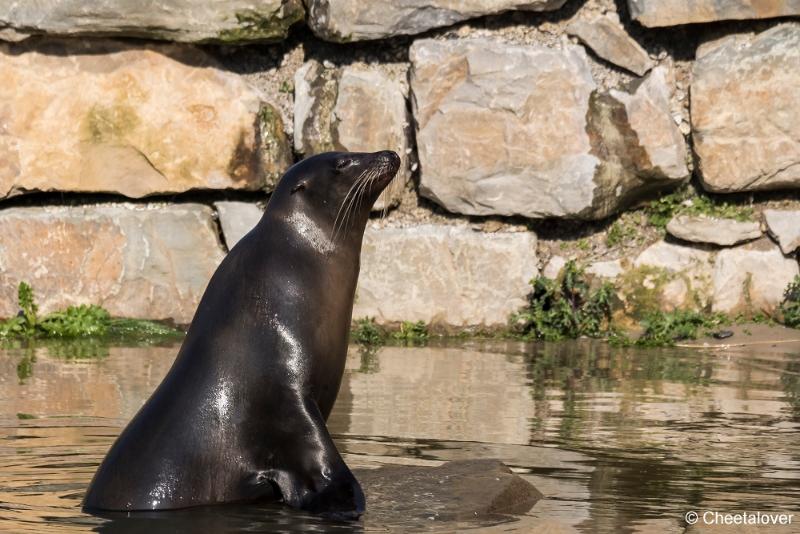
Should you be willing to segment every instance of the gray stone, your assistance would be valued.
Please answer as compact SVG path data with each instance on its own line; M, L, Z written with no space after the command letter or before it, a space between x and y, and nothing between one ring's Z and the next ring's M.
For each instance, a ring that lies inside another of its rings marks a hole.
M720 251L716 259L713 278L713 311L732 314L739 313L752 314L761 312L772 315L783 300L784 290L800 272L797 260L784 257L780 250L768 239L763 239L753 243Z
M370 152L389 149L396 151L401 156L401 167L396 178L387 188L375 204L374 209L379 210L394 204L399 200L410 174L408 162L409 143L407 129L409 122L406 103L407 91L403 83L391 77L379 68L347 66L340 68L328 68L313 60L304 64L295 75L294 148L306 156L327 151L343 151Z
M367 513L365 521L373 514L378 517L405 517L412 521L416 519L425 519L429 525L432 521L458 521L479 519L498 514L525 514L544 496L537 489L498 460L482 459L451 461L437 467L397 466L385 466L371 470L359 470L355 472L367 497Z
M286 37L289 26L305 18L302 0L219 0L212 2L197 2L193 0L94 0L89 2L82 0L0 0L0 37L9 40L18 40L32 34L78 35L115 35L184 42L209 42L232 43L279 40Z
M41 314L71 305L96 304L103 306L114 316L173 320L184 325L190 321L207 283L223 256L211 208L196 204L155 205L108 204L75 207L11 208L0 211L0 235L15 237L0 241L0 318L17 314L17 284L23 280L34 288Z
M228 249L231 250L241 238L245 236L259 221L263 214L263 209L257 204L248 202L228 201L221 201L213 203L217 211L224 239Z
M602 58L612 63L636 74L642 76L652 69L655 63L638 43L630 37L621 25L618 17L614 14L607 14L590 20L576 19L567 26L566 31L580 40Z
M546 278L552 279L556 279L566 265L568 260L562 256L552 256L543 269L541 275Z
M800 15L800 0L684 0L627 0L631 16L646 27L658 27L725 20L760 19L796 15Z
M698 216L680 215L670 220L666 228L667 232L677 238L692 242L713 244L723 246L730 246L759 238L763 234L759 222L749 221L738 221L734 219L723 219Z
M683 308L696 309L703 309L710 303L712 296L713 256L710 252L660 241L645 249L633 262L633 267L638 270L639 276L630 280L633 284L641 285L655 293L661 308L667 310ZM625 290L635 293L638 287L630 287Z
M603 279L614 280L624 273L624 269L621 260L617 259L618 260L598 261L593 263L588 266L586 270L587 273Z
M467 226L424 225L403 227L397 226L381 227L373 222L367 227L362 248L361 270L353 318L375 317L378 322L422 321L459 327L470 326L501 326L506 324L509 316L523 306L530 289L529 281L537 276L536 235L530 232L497 232L489 234L473 231Z
M694 147L698 157L700 176L704 187L710 191L723 192L796 188L800 187L800 91L796 90L800 82L800 24L781 24L757 35L732 35L700 47L693 69L693 80L691 90L691 117Z
M770 233L778 242L783 253L788 255L792 253L800 247L800 210L764 210L764 217Z
M421 33L432 28L446 26L471 18L510 10L545 11L559 9L567 0L433 0L426 2L415 0L371 0L367 2L360 0L305 0L309 10L308 23L314 33L324 39L341 42L377 39L400 35Z
M413 105L417 128L417 142L421 170L420 193L453 212L475 215L519 215L536 218L543 217L603 218L638 199L641 195L686 179L685 142L670 115L665 70L656 68L632 94L618 92L600 93L591 75L584 48L567 44L563 49L510 44L488 39L466 39L445 41L419 40L411 48Z
M184 192L199 189L260 190L270 185L291 162L291 153L278 112L263 100L263 95L235 74L225 71L202 49L180 45L145 45L93 40L89 41L43 41L0 46L0 155L0 198L35 191L110 192L136 198L156 194Z

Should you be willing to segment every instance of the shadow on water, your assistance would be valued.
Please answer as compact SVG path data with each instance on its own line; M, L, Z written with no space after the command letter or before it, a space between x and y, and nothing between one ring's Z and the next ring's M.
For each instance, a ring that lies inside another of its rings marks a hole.
M791 511L800 500L800 347L753 350L619 349L595 342L544 344L464 340L421 347L388 347L350 352L340 394L328 424L346 460L356 471L386 465L435 466L447 461L498 457L546 495L525 515L458 524L429 520L424 509L409 515L407 503L377 507L360 522L339 524L292 511L276 503L199 508L166 513L119 515L101 519L79 513L79 503L90 477L116 435L160 381L172 363L178 348L176 341L141 347L89 342L0 348L0 531L49 532L55 524L62 531L135 532L378 532L395 530L448 531L470 529L526 532L552 522L587 532L623 532L650 527L659 531L684 527L682 517L689 509Z

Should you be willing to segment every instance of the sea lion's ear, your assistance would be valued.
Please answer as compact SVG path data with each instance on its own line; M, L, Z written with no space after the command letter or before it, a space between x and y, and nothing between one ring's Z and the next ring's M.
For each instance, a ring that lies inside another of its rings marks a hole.
M291 189L290 194L293 194L306 188L306 183L307 182L303 181L297 184Z

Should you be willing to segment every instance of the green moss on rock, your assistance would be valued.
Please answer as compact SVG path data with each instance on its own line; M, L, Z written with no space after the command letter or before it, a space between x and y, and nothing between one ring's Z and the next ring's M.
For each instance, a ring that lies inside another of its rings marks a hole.
M264 13L254 10L235 13L236 27L220 32L214 41L227 44L234 44L254 42L275 41L287 38L289 27L305 18L305 10L300 0L285 0L278 10L268 13Z

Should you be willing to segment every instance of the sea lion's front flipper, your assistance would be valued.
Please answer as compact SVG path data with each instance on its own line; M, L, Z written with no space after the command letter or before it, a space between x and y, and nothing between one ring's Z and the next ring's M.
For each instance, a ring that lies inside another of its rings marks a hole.
M295 448L288 447L292 461L285 463L278 461L279 467L262 471L257 477L262 481L268 481L277 486L284 501L290 506L338 519L356 519L363 514L365 507L365 497L359 484L337 450L329 433L319 409L314 401L309 399L303 402L303 413L296 416L292 422L292 434Z

